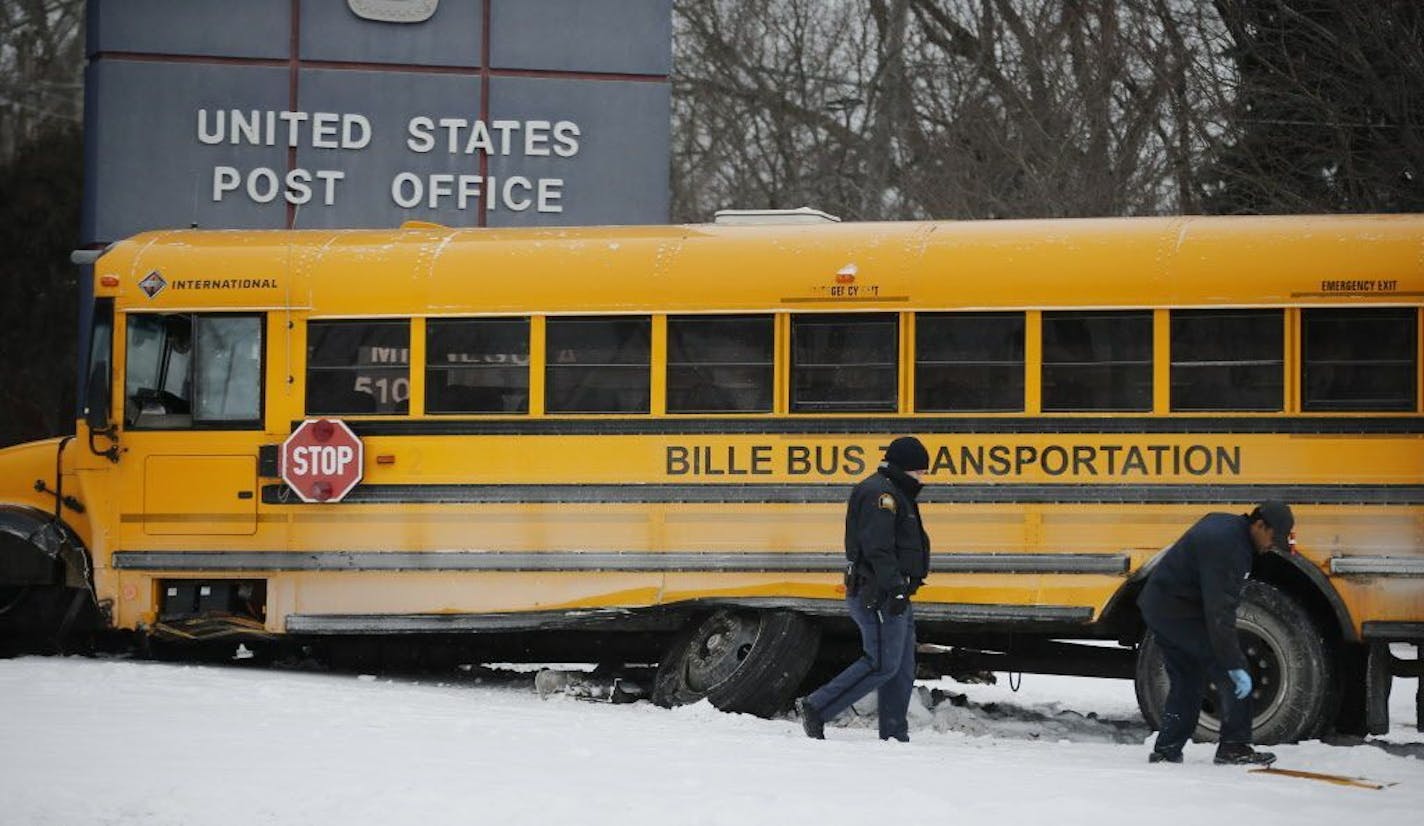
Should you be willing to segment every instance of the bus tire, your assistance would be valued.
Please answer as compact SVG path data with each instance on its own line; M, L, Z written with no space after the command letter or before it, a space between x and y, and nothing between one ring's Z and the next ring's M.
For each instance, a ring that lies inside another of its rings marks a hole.
M1332 697L1333 669L1327 644L1318 627L1298 602L1270 584L1253 580L1246 583L1237 617L1237 628L1253 681L1253 739L1258 744L1288 743L1319 736L1326 726ZM1152 631L1147 631L1139 648L1135 678L1136 695L1141 713L1154 730L1159 729L1168 683L1160 649ZM1193 739L1208 742L1218 740L1220 728L1215 691L1208 690Z
M790 611L722 610L693 622L677 636L659 664L654 682L653 702L667 708L697 702L705 698L720 710L768 717L786 708L814 660L819 642L819 628L801 614Z
M101 625L98 611L94 605L90 590L55 586L38 587L0 587L0 658L29 654L88 654L94 650Z

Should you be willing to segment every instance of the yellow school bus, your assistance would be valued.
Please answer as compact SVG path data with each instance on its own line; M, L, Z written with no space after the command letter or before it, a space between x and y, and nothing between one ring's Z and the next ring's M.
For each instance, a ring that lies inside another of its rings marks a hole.
M1424 216L1311 216L900 223L783 222L546 229L453 229L418 223L387 231L153 231L93 255L94 302L83 411L75 436L0 451L0 617L12 639L64 640L90 625L164 643L294 645L376 661L477 655L659 663L654 698L767 714L783 708L819 657L835 662L855 649L842 600L844 497L895 435L917 434L933 456L921 502L935 554L915 607L926 665L1133 677L1145 716L1156 721L1166 684L1134 599L1155 557L1201 515L1283 498L1297 511L1295 551L1260 559L1239 616L1256 683L1256 732L1261 743L1382 727L1391 674L1418 672L1391 644L1424 642L1424 460L1420 317L1424 288ZM289 448L305 431L348 434L360 451L354 473L301 492L291 476L322 464Z

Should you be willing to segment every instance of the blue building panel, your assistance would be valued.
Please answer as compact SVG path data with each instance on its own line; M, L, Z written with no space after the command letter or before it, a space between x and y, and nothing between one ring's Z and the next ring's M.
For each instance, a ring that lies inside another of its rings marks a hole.
M489 226L538 226L650 223L666 222L670 207L669 171L670 139L668 124L671 91L665 82L607 81L555 78L495 77L490 86L490 119L523 123L550 122L552 128L562 121L577 127L575 150L571 154L567 129L556 138L534 145L535 152L517 151L490 157L489 172L498 187L506 187L514 175L527 179L545 190L545 204L517 210L518 198L500 198L513 204L499 204L486 217ZM518 186L510 194L518 196Z
M285 110L288 98L288 71L280 68L210 64L170 64L142 61L105 60L91 64L85 76L89 103L85 134L86 171L84 220L81 231L84 242L110 241L145 230L196 226L218 228L283 228L286 221L286 201L276 196L269 198L266 178L249 179L253 170L268 169L279 179L287 175L287 146L253 145L231 119L231 110L247 113ZM238 189L221 191L223 169L240 170L244 180ZM258 201L245 192L249 183L255 187Z
M301 72L300 88L303 105L313 111L362 115L369 123L369 139L362 143L358 126L353 126L346 146L339 146L347 136L336 135L338 147L316 147L309 142L297 149L296 167L311 171L340 170L345 178L336 182L334 204L316 203L296 217L297 228L393 227L405 220L433 221L453 226L479 226L478 192L472 199L470 176L479 174L479 152L467 152L471 122L480 116L480 78L462 75L307 69Z
M667 75L671 70L671 0L616 0L612 2L589 2L585 0L491 0L491 67L497 69L551 70L582 73L609 73Z
M291 50L292 9L290 0L155 0L90 0L86 13L86 50L91 57L100 52L262 59L288 59Z

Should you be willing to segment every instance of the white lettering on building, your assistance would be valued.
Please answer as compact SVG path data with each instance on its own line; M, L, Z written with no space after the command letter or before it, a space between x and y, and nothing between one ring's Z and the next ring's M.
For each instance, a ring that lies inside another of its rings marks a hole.
M355 153L380 145L380 134L366 114L354 113L200 108L197 112L196 137L201 144L216 147L258 147L298 150L300 159L330 159L333 153ZM417 115L407 120L401 145L417 160L442 156L485 156L538 159L541 166L578 156L583 132L577 123L569 120L509 120ZM507 174L502 176L406 169L393 174L388 188L392 202L402 209L471 210L483 203L486 211L562 213L565 178ZM296 206L312 203L334 206L349 175L347 170L263 165L247 167L223 164L213 166L210 191L213 202L245 198L252 203L267 204L279 200ZM351 175L360 175L360 166L351 166Z

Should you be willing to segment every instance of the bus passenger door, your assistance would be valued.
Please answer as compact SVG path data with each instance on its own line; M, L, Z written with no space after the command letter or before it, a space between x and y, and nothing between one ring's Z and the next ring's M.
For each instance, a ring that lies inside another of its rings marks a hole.
M257 447L262 427L262 389L263 317L258 314L200 313L130 314L127 319L123 412L126 475L129 491L124 521L142 521L142 535L252 535L257 527Z

